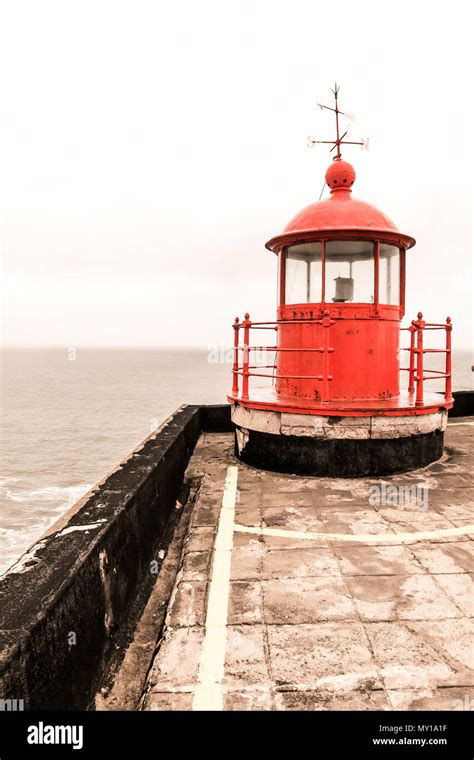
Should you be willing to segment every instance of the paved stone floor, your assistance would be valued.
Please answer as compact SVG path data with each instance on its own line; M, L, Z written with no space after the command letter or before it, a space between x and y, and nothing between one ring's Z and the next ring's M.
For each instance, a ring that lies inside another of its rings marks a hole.
M446 452L442 460L422 470L381 479L323 479L283 475L252 469L234 459L231 434L205 434L199 441L187 473L203 477L168 614L164 634L151 670L144 710L194 709L207 707L194 699L200 682L215 673L211 691L223 709L281 710L386 709L474 709L473 611L474 486L472 441L473 419L454 419L445 434ZM229 468L237 475L232 546L221 546L231 554L230 579L216 560L215 543ZM394 494L388 487L420 486L419 499L404 504L384 503L377 493ZM216 615L207 609L212 581L214 600L223 598ZM218 641L223 625L227 644L220 651Z

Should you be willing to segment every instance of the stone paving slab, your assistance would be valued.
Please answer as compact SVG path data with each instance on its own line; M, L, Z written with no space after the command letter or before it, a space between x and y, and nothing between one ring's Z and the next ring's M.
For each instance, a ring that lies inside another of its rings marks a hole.
M389 576L394 575L399 576L415 574L423 574L428 572L426 566L421 562L412 546L390 545L386 546L382 545L342 546L338 545L333 548L340 565L342 573L348 578L355 576L368 576L374 578L378 576Z
M223 710L469 710L474 703L473 591L474 535L463 530L474 521L474 492L472 444L473 427L455 421L445 432L446 451L441 460L421 470L380 479L325 479L291 476L256 470L235 460L231 434L204 434L199 441L189 465L188 475L203 477L167 616L164 634L150 670L148 688L143 707L147 710L192 710L197 689L209 670ZM230 467L238 468L232 520L245 532L234 531L230 552L229 577L214 573L226 478ZM426 489L427 500L397 505L373 497L390 486ZM218 592L225 601L216 608L225 625L224 652L219 666L220 647L206 646L221 625L208 620L211 593ZM459 535L442 534L459 527Z
M433 620L462 617L462 612L443 590L436 581L436 576L424 575L359 576L346 579L361 620L366 621L417 620Z
M432 573L448 574L451 573L467 573L474 572L474 548L464 543L448 541L441 546L436 543L432 543L420 542L409 548L420 564Z

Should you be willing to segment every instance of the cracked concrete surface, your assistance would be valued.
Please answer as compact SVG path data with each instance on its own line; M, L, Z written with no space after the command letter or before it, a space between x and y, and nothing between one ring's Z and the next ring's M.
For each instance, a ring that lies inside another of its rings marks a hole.
M325 710L474 709L473 607L474 534L467 526L474 524L474 456L471 449L473 427L455 419L445 434L446 452L441 461L421 470L384 478L385 483L400 486L423 484L428 488L428 505L370 505L370 487L382 483L380 479L337 480L290 476L253 469L235 460L231 434L203 434L189 465L188 476L203 476L201 490L192 514L181 566L167 616L164 635L151 668L143 710L192 710L206 630L207 602L212 575L214 542L220 517L224 485L229 465L239 467L234 522L242 526L324 534L314 540L234 532L228 609L224 610L227 636L223 679L218 684L225 710ZM393 536L393 543L338 541L326 534ZM396 543L400 534L436 531L432 539ZM443 529L462 527L467 531L455 536L442 536Z

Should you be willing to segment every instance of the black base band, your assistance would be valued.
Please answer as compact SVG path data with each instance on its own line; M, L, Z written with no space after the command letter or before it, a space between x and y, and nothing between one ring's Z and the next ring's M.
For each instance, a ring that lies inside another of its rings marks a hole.
M416 469L427 465L439 459L443 452L444 433L440 430L414 436L388 439L324 439L301 436L278 435L249 430L247 442L240 453L235 439L235 453L243 462L258 468L278 472L318 476L356 477L375 475L384 475Z

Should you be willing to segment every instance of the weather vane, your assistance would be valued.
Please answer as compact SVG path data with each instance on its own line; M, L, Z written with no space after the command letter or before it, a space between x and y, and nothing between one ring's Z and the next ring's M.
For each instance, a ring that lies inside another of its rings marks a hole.
M354 114L347 112L342 112L338 107L338 99L339 87L336 82L333 90L331 87L335 100L335 108L318 103L316 104L322 109L331 111L335 113L336 123L336 140L318 140L312 136L308 136L308 146L313 147L317 144L332 144L331 153L335 148L337 152L334 160L341 160L341 155L340 146L344 144L359 145L364 149L368 150L369 138L358 141L350 141L344 139L348 133L348 128L341 137L340 135L339 118L340 115L344 116L351 121L354 121Z

